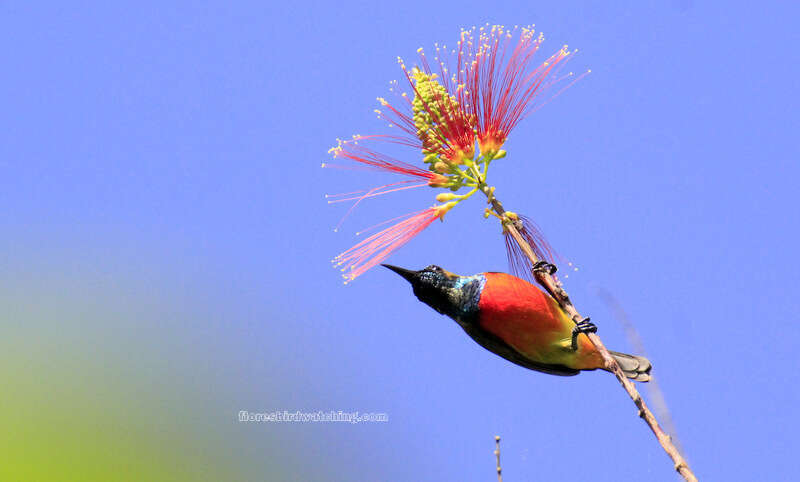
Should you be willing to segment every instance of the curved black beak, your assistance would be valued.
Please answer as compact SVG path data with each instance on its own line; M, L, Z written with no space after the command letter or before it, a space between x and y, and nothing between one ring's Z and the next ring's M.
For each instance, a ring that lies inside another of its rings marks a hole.
M395 266L386 264L381 265L393 271L398 274L411 283L413 282L418 273L418 271L409 270Z

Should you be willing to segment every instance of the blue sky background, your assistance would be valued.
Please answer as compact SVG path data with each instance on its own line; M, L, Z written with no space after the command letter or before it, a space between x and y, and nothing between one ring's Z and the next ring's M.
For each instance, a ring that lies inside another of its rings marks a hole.
M592 372L568 379L546 376L514 366L476 346L454 323L416 301L406 283L386 270L373 270L346 287L328 260L356 242L355 231L390 217L430 205L433 191L417 190L366 202L334 233L345 206L327 206L323 196L393 181L380 174L319 169L336 137L386 131L372 111L392 80L399 79L398 54L411 63L417 47L456 41L460 28L482 23L535 24L546 36L541 59L565 43L580 49L570 68L593 73L518 126L492 176L504 205L534 218L557 250L580 267L565 283L580 312L592 316L609 348L630 351L623 332L596 291L606 289L622 303L644 340L691 464L702 480L785 479L796 473L797 405L798 272L797 9L772 5L676 0L668 2L463 2L213 3L3 3L0 7L4 76L0 84L0 307L5 416L18 430L0 435L1 444L18 450L6 476L88 479L88 467L108 466L100 481L138 469L145 478L231 480L494 480L493 435L500 434L505 480L675 480L670 463L612 376ZM395 254L391 263L415 269L434 263L461 274L507 269L497 223L482 220L483 203L473 198ZM238 424L235 414L240 410L372 411L389 413L388 424ZM91 451L92 443L113 453L138 454L122 461ZM86 453L54 460L52 454L86 446Z

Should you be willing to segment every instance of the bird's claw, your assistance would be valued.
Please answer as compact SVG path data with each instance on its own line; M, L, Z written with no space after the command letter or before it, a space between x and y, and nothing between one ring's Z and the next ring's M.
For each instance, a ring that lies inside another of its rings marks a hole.
M557 270L556 266L546 261L538 261L533 265L532 270L534 272L544 272L551 275L555 274Z
M598 329L596 325L590 321L590 317L587 317L576 323L572 331L572 339L571 337L572 350L575 351L578 349L577 342L578 335L582 333L585 334L592 333L596 333Z

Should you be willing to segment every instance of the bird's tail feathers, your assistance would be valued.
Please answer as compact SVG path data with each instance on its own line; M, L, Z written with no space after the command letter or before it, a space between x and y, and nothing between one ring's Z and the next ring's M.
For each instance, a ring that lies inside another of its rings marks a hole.
M630 379L641 382L646 382L650 380L650 373L652 366L649 360L643 357L639 356L610 351L611 356L615 359L623 372Z

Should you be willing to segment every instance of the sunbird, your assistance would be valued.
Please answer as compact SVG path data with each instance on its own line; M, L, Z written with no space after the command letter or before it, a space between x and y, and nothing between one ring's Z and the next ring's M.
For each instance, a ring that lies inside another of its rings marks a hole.
M526 368L554 375L571 376L587 370L606 369L603 359L585 333L597 330L590 321L575 324L553 298L529 282L509 274L498 272L487 272L469 276L459 276L434 265L415 271L383 264L411 283L416 297L440 313L454 319L469 336L481 346L507 360ZM650 378L651 363L644 357L611 351L610 353L628 378L646 383Z

